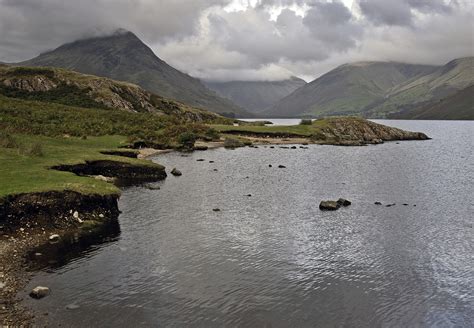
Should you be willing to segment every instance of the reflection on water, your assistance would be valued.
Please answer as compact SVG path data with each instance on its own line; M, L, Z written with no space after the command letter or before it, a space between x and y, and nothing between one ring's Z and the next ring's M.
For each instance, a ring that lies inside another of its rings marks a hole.
M37 272L28 289L41 284L52 288L52 294L42 301L25 300L41 313L48 312L49 325L105 327L151 326L206 327L363 327L372 326L395 327L470 326L474 320L473 195L473 154L474 122L426 122L390 121L389 124L427 133L434 140L405 142L363 147L312 146L308 149L248 148L233 150L220 149L183 156L178 153L165 154L154 159L170 168L176 167L184 173L181 177L170 177L156 184L161 190L150 190L138 187L126 189L120 201L120 238L111 243L100 245L85 257L78 257L64 265ZM335 212L321 212L318 208L319 200L343 197L353 200L353 205ZM286 165L286 169L277 169L278 164ZM66 309L67 304L74 304L74 309Z
M120 226L118 220L114 219L101 226L95 228L89 232L79 234L75 233L63 235L59 241L45 244L29 252L27 255L28 262L31 270L52 269L58 269L64 266L78 258L94 256L92 255L101 249L105 245L117 241L120 234Z

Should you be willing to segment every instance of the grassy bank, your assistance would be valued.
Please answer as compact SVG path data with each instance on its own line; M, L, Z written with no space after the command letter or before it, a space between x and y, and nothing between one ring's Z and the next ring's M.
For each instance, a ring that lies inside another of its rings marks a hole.
M98 160L110 160L134 164L159 166L150 162L130 158L100 154L101 151L114 149L126 143L126 137L113 136L89 137L85 140L72 137L47 137L15 134L10 136L15 144L8 148L0 147L0 197L14 194L36 192L70 190L88 194L102 194L119 193L119 189L112 184L87 177L81 177L69 172L64 172L48 169L53 166L64 164L75 164Z

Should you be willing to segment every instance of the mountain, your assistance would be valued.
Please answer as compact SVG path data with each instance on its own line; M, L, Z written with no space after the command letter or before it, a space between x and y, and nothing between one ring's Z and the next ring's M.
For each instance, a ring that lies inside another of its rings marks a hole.
M433 103L409 110L394 114L389 118L402 119L438 120L474 120L474 84L457 92L456 93Z
M215 120L228 120L216 114L200 109L196 109L184 104L158 96L134 84L116 81L106 78L83 74L58 68L17 67L7 66L0 66L0 95L13 98L59 104L84 108L93 108L115 110L130 112L138 112L172 116L184 121L197 122Z
M65 44L54 50L41 54L37 57L18 64L24 66L44 66L59 67L83 73L112 78L112 79L134 83L149 91L164 97L178 100L191 106L231 116L248 116L248 113L226 99L221 98L214 92L210 90L200 81L172 67L156 56L150 48L146 45L133 33L125 30L120 30L112 35L81 40Z
M391 114L421 107L434 105L440 100L454 94L459 91L466 88L474 83L474 57L467 57L454 60L426 75L406 81L389 90L384 101L375 104L367 111L370 113L387 113Z
M396 86L408 80L428 74L434 71L438 67L425 65L416 65L393 62L358 62L340 66L295 91L264 112L268 116L291 117L302 116L357 115L362 113L373 103L383 101L387 93Z
M241 81L219 82L206 82L206 84L210 89L215 91L221 96L229 99L236 104L252 113L256 114L275 104L280 100L287 96L297 89L307 84L305 81L296 77L289 78L291 79L276 81Z

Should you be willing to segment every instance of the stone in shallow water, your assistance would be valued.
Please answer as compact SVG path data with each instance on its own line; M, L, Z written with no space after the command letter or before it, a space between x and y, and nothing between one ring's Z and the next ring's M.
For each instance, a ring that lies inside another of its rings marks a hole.
M79 308L80 306L76 304L68 304L65 308L68 310L74 310Z
M320 210L334 211L335 210L339 209L340 205L338 202L334 201L321 201L319 206Z
M40 299L45 297L49 295L50 294L50 290L48 287L38 286L37 286L30 292L29 296L36 299Z
M173 168L171 172L172 175L177 176L181 176L182 174L182 172L175 168Z
M338 205L339 203L340 205L345 207L350 205L352 204L351 201L348 200L343 198L339 198L337 201Z

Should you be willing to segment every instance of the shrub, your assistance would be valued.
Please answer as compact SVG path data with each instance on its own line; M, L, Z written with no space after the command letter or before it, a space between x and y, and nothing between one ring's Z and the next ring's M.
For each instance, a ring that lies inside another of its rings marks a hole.
M18 148L18 144L15 138L9 134L7 133L0 132L0 147L5 148Z
M210 128L205 132L204 137L204 139L210 141L217 140L221 137L220 136L217 130L213 129L214 128Z
M300 123L300 125L312 125L312 120L310 119L302 119Z
M197 138L195 134L196 133L190 132L183 132L185 133L181 133L178 137L178 141L183 147L188 148L192 148Z
M243 142L238 139L234 138L226 138L224 141L224 147L227 148L231 148L231 149L239 147L244 147L245 145Z
M37 142L26 146L22 145L19 149L19 153L22 155L29 156L33 156L40 157L44 155L43 150L42 144Z

